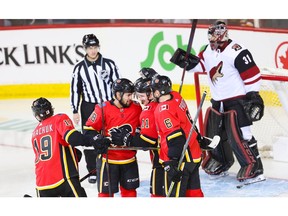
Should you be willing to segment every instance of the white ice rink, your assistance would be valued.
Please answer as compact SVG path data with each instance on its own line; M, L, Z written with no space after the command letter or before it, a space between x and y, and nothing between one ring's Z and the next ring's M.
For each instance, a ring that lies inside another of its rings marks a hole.
M234 207L235 202L249 205L249 216L252 215L255 210L255 214L259 214L259 211L267 214L275 212L275 208L279 210L284 209L288 199L288 163L275 161L272 159L263 159L265 174L267 181L247 186L241 189L235 189L238 183L235 179L235 175L239 168L237 161L229 172L229 176L220 179L212 180L201 170L201 176L202 188L206 198L202 199L153 199L149 199L149 179L151 166L149 160L148 152L138 151L139 168L141 184L138 190L138 198L120 199L118 194L113 200L101 199L97 198L97 194L96 185L89 184L86 180L82 182L89 198L78 200L61 198L59 202L57 199L44 199L45 202L33 199L23 198L24 193L35 197L34 154L30 143L31 131L37 123L33 116L30 108L33 99L23 99L19 100L0 100L0 176L0 206L8 213L0 215L15 215L10 212L17 212L25 214L36 213L33 209L37 205L38 215L50 215L58 212L53 210L53 206L64 207L63 213L71 211L72 215L96 214L101 210L101 214L107 214L111 215L114 210L116 215L132 214L136 210L131 210L131 205L142 208L145 213L153 214L155 205L160 207L164 212L179 214L179 211L190 211L193 215L193 208L200 209L207 212L212 211L214 215L218 213L212 210L219 209L218 205L223 205L223 201ZM52 99L50 100L55 108L55 113L63 112L67 114L71 117L71 113L69 103L69 99ZM80 177L86 176L87 172L85 166L85 162L82 157L80 164ZM192 113L195 106L194 101L188 102ZM243 207L236 205L235 213L239 212ZM260 205L255 209L250 207L256 205ZM46 209L43 213L39 213L44 209Z

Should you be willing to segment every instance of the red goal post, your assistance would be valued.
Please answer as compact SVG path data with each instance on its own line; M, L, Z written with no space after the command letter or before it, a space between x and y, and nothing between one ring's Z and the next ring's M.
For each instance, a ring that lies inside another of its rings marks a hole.
M288 137L288 70L283 69L271 68L261 68L261 78L262 78L260 90L260 94L264 101L265 106L263 118L259 121L253 123L252 130L253 134L258 141L259 149L263 157L273 158L273 145L279 137ZM210 100L211 96L207 80L207 76L205 72L194 72L194 79L196 99L196 103L198 108L200 102L203 91L207 91L206 100L199 114L198 124L201 133L203 133L203 126L205 110L207 107L211 106Z

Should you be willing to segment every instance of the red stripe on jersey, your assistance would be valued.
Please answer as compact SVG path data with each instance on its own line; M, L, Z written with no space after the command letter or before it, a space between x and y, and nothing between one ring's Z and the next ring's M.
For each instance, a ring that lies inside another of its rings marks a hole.
M254 65L254 66L245 71L241 72L240 75L243 81L244 81L251 78L260 73L260 71L258 67L259 66Z
M257 79L250 82L245 82L245 85L249 85L253 84L257 82L262 78L260 77L257 78Z

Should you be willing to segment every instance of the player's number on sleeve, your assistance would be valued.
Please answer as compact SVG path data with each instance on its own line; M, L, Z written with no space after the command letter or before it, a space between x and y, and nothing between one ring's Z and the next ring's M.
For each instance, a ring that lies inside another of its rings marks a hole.
M38 156L36 160L36 163L39 160L45 161L43 160L49 160L51 158L52 154L52 144L51 137L49 136L45 136L40 139L40 144L39 146L36 139L34 141L34 147L36 151L37 153L38 151ZM40 148L39 150L38 145Z
M248 54L244 56L243 55L243 59L246 65L252 62L252 61L249 55Z

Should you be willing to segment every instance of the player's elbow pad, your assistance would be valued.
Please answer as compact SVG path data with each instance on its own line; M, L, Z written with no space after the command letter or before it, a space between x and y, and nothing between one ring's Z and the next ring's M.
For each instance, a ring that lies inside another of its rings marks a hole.
M158 147L156 146L157 144L157 139L149 137L149 136L144 135L140 134L136 134L131 141L130 146L141 147Z
M178 129L180 130L177 130L168 135L166 139L168 147L168 157L171 159L180 159L183 149L184 146L186 142L186 138L185 134L182 129Z
M69 143L70 145L75 147L76 146L90 146L90 141L88 140L90 140L88 136L85 136L75 129L71 130L67 132L66 131L65 137L65 141Z

